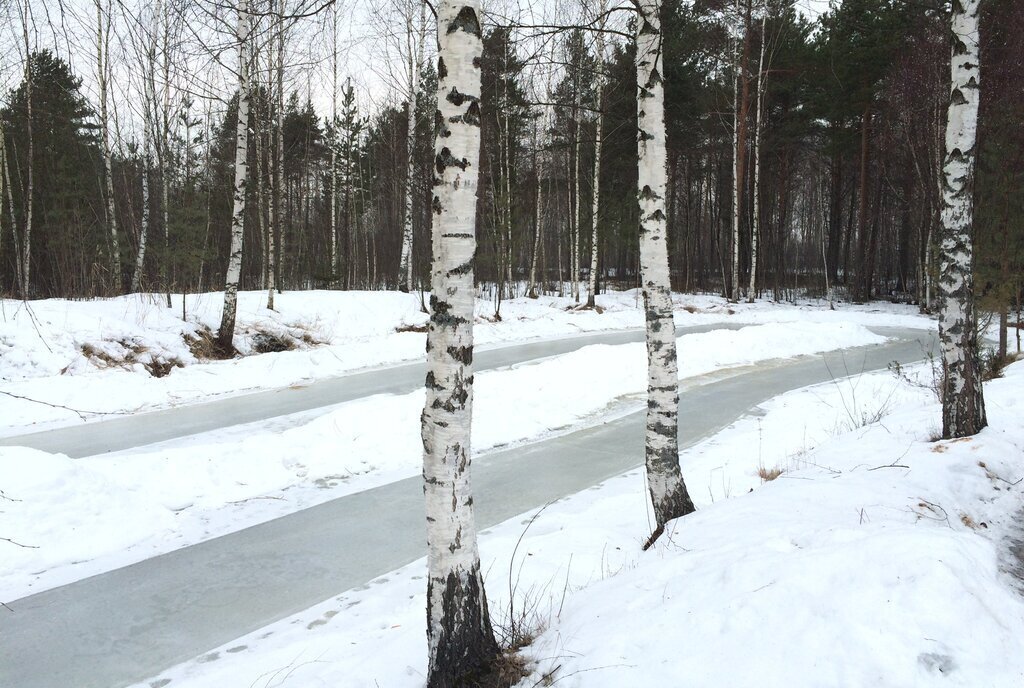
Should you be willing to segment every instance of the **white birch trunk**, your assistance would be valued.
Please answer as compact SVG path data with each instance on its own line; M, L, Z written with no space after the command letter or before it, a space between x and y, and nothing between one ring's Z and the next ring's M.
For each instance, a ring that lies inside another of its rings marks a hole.
M577 75L575 94L574 110L575 124L573 167L572 175L574 192L574 203L571 230L571 250L570 263L571 295L575 302L579 304L580 298L579 288L580 284L580 238L581 194L580 154L581 146L581 116L582 86Z
M413 286L413 221L415 185L416 116L419 73L422 65L426 30L426 1L418 0L420 7L420 13L418 30L414 41L411 23L407 26L408 68L408 80L409 86L407 124L407 174L404 192L404 221L399 273L400 290L409 293Z
M157 0L157 4L163 19L163 88L162 117L160 171L165 258L163 268L163 287L166 294L166 306L171 309L170 283L169 216L170 136L170 30L169 1Z
M939 289L939 329L943 360L943 438L950 438L974 435L987 425L981 376L973 281L973 195L980 88L979 61L979 0L960 0L953 5L952 29L951 96L948 110L945 143L944 177Z
M31 283L31 248L33 216L34 176L34 147L33 124L31 55L29 39L29 28L31 8L29 2L26 0L21 13L26 63L25 68L26 96L26 119L28 146L27 159L27 186L25 199L26 213L26 221L23 241L21 271L21 291L23 300L29 298Z
M732 264L731 268L732 288L730 294L731 300L739 300L739 240L740 218L740 197L742 186L740 178L741 156L739 140L740 122L740 109L739 85L740 75L739 39L735 37L734 54L734 105L733 112L734 116L733 137L733 185L732 206ZM740 11L739 0L735 0L737 19Z
M141 288L148 239L151 222L151 202L149 173L152 168L153 131L155 127L156 94L155 79L159 11L154 14L154 23L146 55L146 73L143 80L144 102L143 126L144 130L143 143L142 204L142 216L139 243L131 285L131 292L138 292Z
M667 183L666 136L664 117L664 88L662 72L662 38L660 28L660 0L641 0L637 36L638 130L638 188L640 228L640 268L645 311L648 364L648 404L645 441L645 458L648 485L657 523L656 537L667 521L695 511L681 475L678 453L678 382L675 328L673 319L666 234L665 200Z
M100 130L103 172L103 186L106 194L105 211L110 239L111 263L115 291L120 292L122 285L121 260L115 210L111 154L109 138L108 99L108 76L109 70L107 50L109 39L104 26L106 20L108 29L110 20L109 15L105 18L101 0L95 0L97 24L97 72L100 106Z
M604 85L604 71L605 45L604 34L607 0L601 0L599 8L599 20L596 45L597 51L597 73L595 83L597 106L598 111L595 122L595 147L593 173L593 188L591 230L591 260L587 306L593 309L596 305L597 277L598 273L599 257L598 219L600 204L600 169L602 145L603 113L602 100Z
M238 74L238 114L236 130L235 171L231 233L228 268L226 273L224 303L218 337L218 343L224 353L233 351L233 337L235 325L238 287L241 269L248 170L247 156L248 140L248 125L250 98L249 87L249 65L248 46L250 23L248 11L248 0L238 0L236 33L239 57Z
M279 282L283 280L285 256L285 238L283 225L284 209L284 192L283 185L284 163L284 132L283 128L284 114L284 62L285 28L284 21L280 20L277 39L276 100L277 128L276 151L276 163L274 169L275 218L274 225L271 229L271 241L274 242L275 234L278 246L270 245L270 268L268 278L268 309L274 310L274 293L280 293ZM279 13L283 16L285 8L285 0L279 0L278 5ZM279 254L280 260L276 260Z
M482 48L479 1L441 3L438 18L438 129L435 144L435 168L433 200L431 307L427 348L426 402L422 418L423 467L428 543L427 629L429 652L428 688L450 688L466 675L488 664L499 651L492 632L481 573L470 482L472 394L473 312L474 297L473 264L476 241L476 206L480 151L480 60Z
M537 298L536 283L538 258L542 240L542 159L540 149L540 140L538 134L539 125L535 120L533 133L534 153L534 164L536 177L534 226L535 232L529 276L529 281L527 295L531 298Z
M767 74L765 67L765 50L767 41L766 30L768 14L766 10L762 18L762 23L757 94L756 120L753 146L754 164L753 197L753 218L751 242L751 262L748 295L748 303L754 303L756 291L756 278L758 259L758 247L760 227L760 186L761 156L760 149L763 114L763 101L766 90Z
M329 209L330 217L331 256L330 254L332 279L333 286L337 286L337 278L340 268L338 253L337 214L337 158L338 136L337 101L337 82L338 62L337 31L338 5L336 2L332 9L332 77L331 110L332 132L330 147L331 151L330 161L331 169L330 182L331 180Z

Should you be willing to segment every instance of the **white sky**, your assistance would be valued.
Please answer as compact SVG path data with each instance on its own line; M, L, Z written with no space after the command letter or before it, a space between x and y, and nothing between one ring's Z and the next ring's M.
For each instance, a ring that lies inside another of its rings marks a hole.
M337 0L339 66L338 87L350 76L363 109L370 114L383 105L400 103L408 86L403 61L406 15L419 19L414 0ZM0 30L0 103L20 80L24 56L21 13L28 1L34 28L29 43L55 50L63 59L69 59L90 101L98 101L96 70L96 0L0 0L0 14L6 28ZM187 19L182 25L171 78L173 103L180 104L182 98L192 95L194 113L220 114L233 93L237 52L233 44L234 14L226 0L163 0L182 8ZM111 71L111 112L116 119L115 146L140 137L141 69L137 45L145 43L145 33L151 27L154 0L99 0L112 7L113 27L110 50ZM320 116L329 114L331 97L331 9L318 16L302 19L290 30L286 60L286 89L311 97ZM594 9L586 10L579 0L485 0L485 12L497 17L517 17L520 23L578 23L580 15L592 16ZM551 39L520 38L519 52L550 54ZM830 0L797 0L797 7L813 18L828 8ZM287 9L320 7L324 0L287 0ZM432 21L428 21L427 60L431 60L435 43ZM537 88L543 88L548 79L535 68L531 80ZM256 35L265 35L271 20L257 22ZM256 11L265 10L269 0L250 0ZM623 6L625 0L610 0L610 7ZM625 13L615 14L618 24L624 25ZM598 0L584 0L593 9ZM268 56L260 57L264 70ZM256 77L267 79L266 71Z

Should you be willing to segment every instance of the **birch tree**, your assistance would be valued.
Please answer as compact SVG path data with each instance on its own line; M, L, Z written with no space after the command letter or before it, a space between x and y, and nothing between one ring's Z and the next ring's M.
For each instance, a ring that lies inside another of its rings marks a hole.
M147 42L138 49L144 56L145 66L142 78L143 102L143 153L141 222L139 241L130 289L134 293L141 289L151 222L151 201L150 174L153 164L153 141L156 118L156 58L160 16L160 0L157 1L152 12L153 24L147 35L139 38Z
M974 184L980 87L979 40L979 0L955 0L953 4L952 31L951 93L946 127L942 221L939 291L939 329L943 360L943 438L953 438L974 435L987 425L981 376L973 281Z
M678 381L676 343L668 260L666 204L667 167L660 0L641 0L638 6L636 71L638 87L638 175L640 270L645 311L648 364L648 404L645 439L645 460L648 486L655 513L657 527L652 540L660 534L666 522L695 511L680 471L678 452Z
M470 483L474 282L473 260L476 247L476 207L480 154L480 104L482 42L479 1L444 1L438 11L437 32L439 44L435 160L433 187L432 267L425 406L422 417L423 467L428 543L427 631L429 655L428 687L447 688L462 684L460 679L488 665L499 651L491 627L481 571Z
M226 275L224 303L218 337L218 344L223 352L233 351L233 337L236 317L237 295L242 258L248 165L247 160L249 104L250 106L248 45L250 26L247 0L238 0L236 34L238 46L238 114L236 132L233 208L228 266Z
M743 15L743 37L741 45L737 37L736 73L734 80L735 117L733 137L734 150L733 203L732 233L733 237L732 268L732 287L731 300L738 301L740 297L740 232L744 190L746 185L746 150L747 124L749 113L749 80L748 71L749 61L752 0L747 0ZM736 0L737 22L741 7L738 0Z
M426 38L426 1L417 0L420 10L418 27L414 33L412 23L412 16L408 18L406 29L407 67L407 76L409 88L407 103L407 175L404 190L404 209L402 242L400 258L399 279L400 289L405 292L412 291L413 271L413 199L416 191L415 174L416 116L419 75L421 69Z
M761 154L761 139L763 124L763 103L766 93L767 72L765 64L765 53L767 41L766 29L767 25L768 11L766 6L762 19L760 53L758 65L758 77L756 97L755 127L753 147L754 163L753 194L753 207L751 241L751 258L748 295L747 303L754 303L756 291L756 277L758 261L758 247L760 228L761 201L760 196L760 183L762 163Z
M602 99L604 87L604 78L605 40L604 33L607 9L607 0L601 0L598 12L598 26L596 42L597 54L596 64L597 68L595 85L596 101L595 137L591 226L591 260L587 306L594 309L596 296L599 259L598 217L600 206L600 177L602 142L602 131L604 118L602 106Z
M27 141L27 186L25 194L26 219L21 252L20 279L20 289L23 300L29 297L31 286L31 254L33 221L34 173L34 149L32 95L32 53L30 49L30 24L33 20L29 1L25 0L24 7L18 2L19 11L22 24L22 33L25 55L26 113Z
M120 251L117 229L111 157L108 109L109 55L109 32L111 21L109 4L104 11L102 0L95 0L97 26L96 31L97 57L97 80L99 91L100 108L99 117L102 159L103 186L105 194L105 211L110 241L111 266L115 291L120 291L122 277Z

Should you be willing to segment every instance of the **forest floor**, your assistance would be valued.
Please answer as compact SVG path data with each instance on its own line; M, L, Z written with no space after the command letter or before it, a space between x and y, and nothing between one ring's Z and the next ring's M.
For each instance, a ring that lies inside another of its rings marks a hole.
M1017 480L1024 476L1024 362L986 386L991 427L969 442L934 442L939 422L931 365L914 366L903 374L836 371L837 381L780 396L680 457L699 513L681 520L646 554L638 549L650 529L642 472L634 471L487 531L481 541L493 617L505 633L536 636L524 653L532 674L521 686L545 685L545 675L566 686L727 685L1018 685L1024 673L1024 605L1012 588L1010 543L1015 534L1012 515L1024 506ZM0 488L5 496L2 535L36 548L10 547L0 565L0 600L9 600L418 472L418 417L423 393L360 398L322 414L298 414L286 420L80 460L24 449L0 447ZM299 342L293 350L211 362L195 356L185 339L216 323L217 295L190 297L187 319L144 297L85 302L4 302L0 334L0 391L74 407L119 414L282 386L423 356L419 295L316 292L281 295L277 314L261 308L263 294L242 294L238 349L251 354L261 333ZM218 662L195 660L162 675L181 686L420 686L425 672L422 559L346 595L344 616L333 599L220 650ZM479 451L538 439L614 417L643 403L643 344L594 347L477 375L474 447ZM880 304L829 307L824 302L731 304L712 296L677 296L677 324L745 323L745 329L686 335L680 339L681 377L881 341L865 325L934 328L912 308ZM486 302L478 308L477 343L486 346L643 325L635 291L600 297L602 312L573 310L567 298L504 302L499 322ZM0 404L7 433L83 422L76 413L7 396ZM182 362L162 378L151 375L154 360Z

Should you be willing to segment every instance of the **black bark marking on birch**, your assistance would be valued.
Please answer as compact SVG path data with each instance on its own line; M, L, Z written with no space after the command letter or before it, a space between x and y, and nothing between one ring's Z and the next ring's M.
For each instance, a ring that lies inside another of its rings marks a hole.
M499 655L499 649L494 639L479 571L479 561L469 570L452 571L444 579L431 579L428 583L428 599L434 585L443 585L441 616L439 621L440 635L437 639L437 655L431 668L427 688L456 688L472 684L468 679L489 667ZM428 612L428 633L435 627Z
M426 388L436 390L442 390L445 388L441 385L436 383L434 371L428 371L426 375L425 384Z
M451 315L451 304L443 300L432 294L430 298L431 314L431 322L438 327L446 327L453 328L458 325L467 322L463 317Z
M455 158L448 147L443 147L441 151L436 155L435 164L438 174L443 174L446 169L451 166L457 167L464 171L469 167L469 161L464 158L460 160Z
M968 102L966 98L963 94L960 88L955 88L951 94L951 100L953 104L958 105L964 105Z
M446 95L445 99L456 107L462 107L466 102L475 103L478 101L478 97L468 94L461 93L457 88L453 86L450 92Z
M435 195L432 200L431 206L434 213L440 215L442 212L443 208L439 197Z
M656 200L662 198L653 191L649 185L645 185L639 195L642 200Z
M639 31L639 35L653 34L658 35L659 31L653 27L645 16L643 19L642 25Z
M463 117L463 121L470 126L480 126L481 122L480 109L478 101L474 100L469 106L466 113Z
M450 270L446 273L448 277L460 276L470 274L473 270L473 263L472 260L464 263ZM469 235L466 239L473 235ZM452 235L445 235L450 237Z
M448 74L447 68L443 57L439 57L438 60L437 72L438 80L440 81L446 78Z
M461 346L459 347L448 347L447 352L453 359L467 366L472 364L473 360L473 346Z
M472 239L475 235L471 233L459 232L451 232L442 234L443 237L447 238L468 239Z
M479 38L482 34L480 24L475 11L472 7L467 6L463 6L455 18L449 24L447 28L447 34L451 34L460 30Z
M656 67L651 71L649 79L646 85L649 89L662 83L662 78Z

